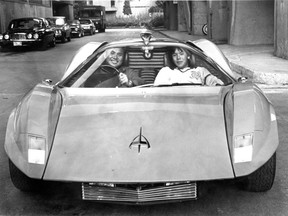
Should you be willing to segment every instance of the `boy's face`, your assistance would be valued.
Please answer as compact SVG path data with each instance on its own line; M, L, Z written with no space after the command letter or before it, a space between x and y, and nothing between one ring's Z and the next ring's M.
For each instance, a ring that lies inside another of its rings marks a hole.
M176 66L180 69L182 69L188 66L188 58L187 54L184 50L176 48L175 52L173 53L172 58Z

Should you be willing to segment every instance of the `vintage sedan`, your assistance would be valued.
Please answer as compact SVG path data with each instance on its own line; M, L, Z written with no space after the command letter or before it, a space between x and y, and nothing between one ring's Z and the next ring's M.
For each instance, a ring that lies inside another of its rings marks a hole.
M154 39L149 31L141 34L141 39L127 40L109 43L91 42L82 47L73 58L61 80L53 84L46 80L32 88L12 112L8 121L4 148L9 158L10 174L12 181L17 188L24 191L31 191L41 188L46 181L73 182L78 183L83 200L137 204L151 204L161 202L181 201L197 199L202 185L212 181L227 180L235 181L243 190L260 192L267 191L273 186L276 167L276 152L278 145L278 133L276 116L273 106L258 86L248 80L239 76L232 71L226 58L214 43L204 39L184 42L167 39ZM195 67L205 67L215 76L222 81L222 85L208 86L201 84L185 83L155 84L154 80L160 69L170 64L168 54L175 46L184 49L193 57ZM108 65L106 61L110 48L121 47L125 49L124 66L132 69L145 81L144 85L123 88L117 84L111 85L111 80L118 80L119 70Z
M26 17L24 18L13 19L8 26L8 30L2 34L0 34L0 44L1 48L31 46L29 47L40 47L40 49L45 50L48 46L55 47L55 30L51 27L46 19L38 17Z
M90 19L80 18L79 20L84 29L84 32L90 34L88 35L92 35L95 34L96 30L96 28L92 20Z
M70 22L71 34L73 36L75 36L79 38L84 36L85 35L83 26L81 24L79 20L74 20Z
M62 43L65 43L67 39L67 41L71 41L71 30L70 26L67 21L65 17L63 16L56 16L52 17L47 17L47 19L51 25L55 28L56 36L56 40L61 40Z

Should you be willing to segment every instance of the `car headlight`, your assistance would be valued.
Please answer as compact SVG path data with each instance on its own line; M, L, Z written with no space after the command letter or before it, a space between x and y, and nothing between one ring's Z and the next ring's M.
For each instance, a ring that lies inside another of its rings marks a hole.
M8 40L9 39L9 35L7 33L5 36L4 34L4 39Z
M27 38L30 39L32 38L32 34L30 32L28 35L27 33Z
M234 144L233 153L234 163L236 163L247 162L252 161L253 147L253 133L248 133L250 134L245 134L237 136L234 139Z
M3 38L3 35L1 33L0 35L0 40L4 39Z
M34 39L38 39L39 38L39 34L37 33L36 32L33 36Z
M78 31L78 28L76 26L75 31Z
M45 162L46 140L42 137L40 137L29 135L28 138L28 161L29 163L40 164L44 164Z

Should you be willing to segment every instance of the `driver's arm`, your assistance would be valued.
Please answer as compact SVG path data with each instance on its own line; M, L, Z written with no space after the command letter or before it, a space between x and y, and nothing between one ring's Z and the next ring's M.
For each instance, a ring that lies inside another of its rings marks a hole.
M119 79L122 85L123 84L127 86L127 87L131 87L145 84L145 81L139 76L140 72L140 70L135 69L131 69L127 67L128 68L124 68L119 75Z

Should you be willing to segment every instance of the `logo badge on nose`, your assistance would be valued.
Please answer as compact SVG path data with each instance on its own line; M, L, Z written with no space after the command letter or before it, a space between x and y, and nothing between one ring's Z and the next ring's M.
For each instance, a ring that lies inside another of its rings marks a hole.
M142 127L140 127L140 134L133 139L129 146L129 147L131 150L133 146L139 147L138 148L138 154L140 154L141 148L142 146L147 147L148 150L150 148L150 144L146 137L142 135Z

